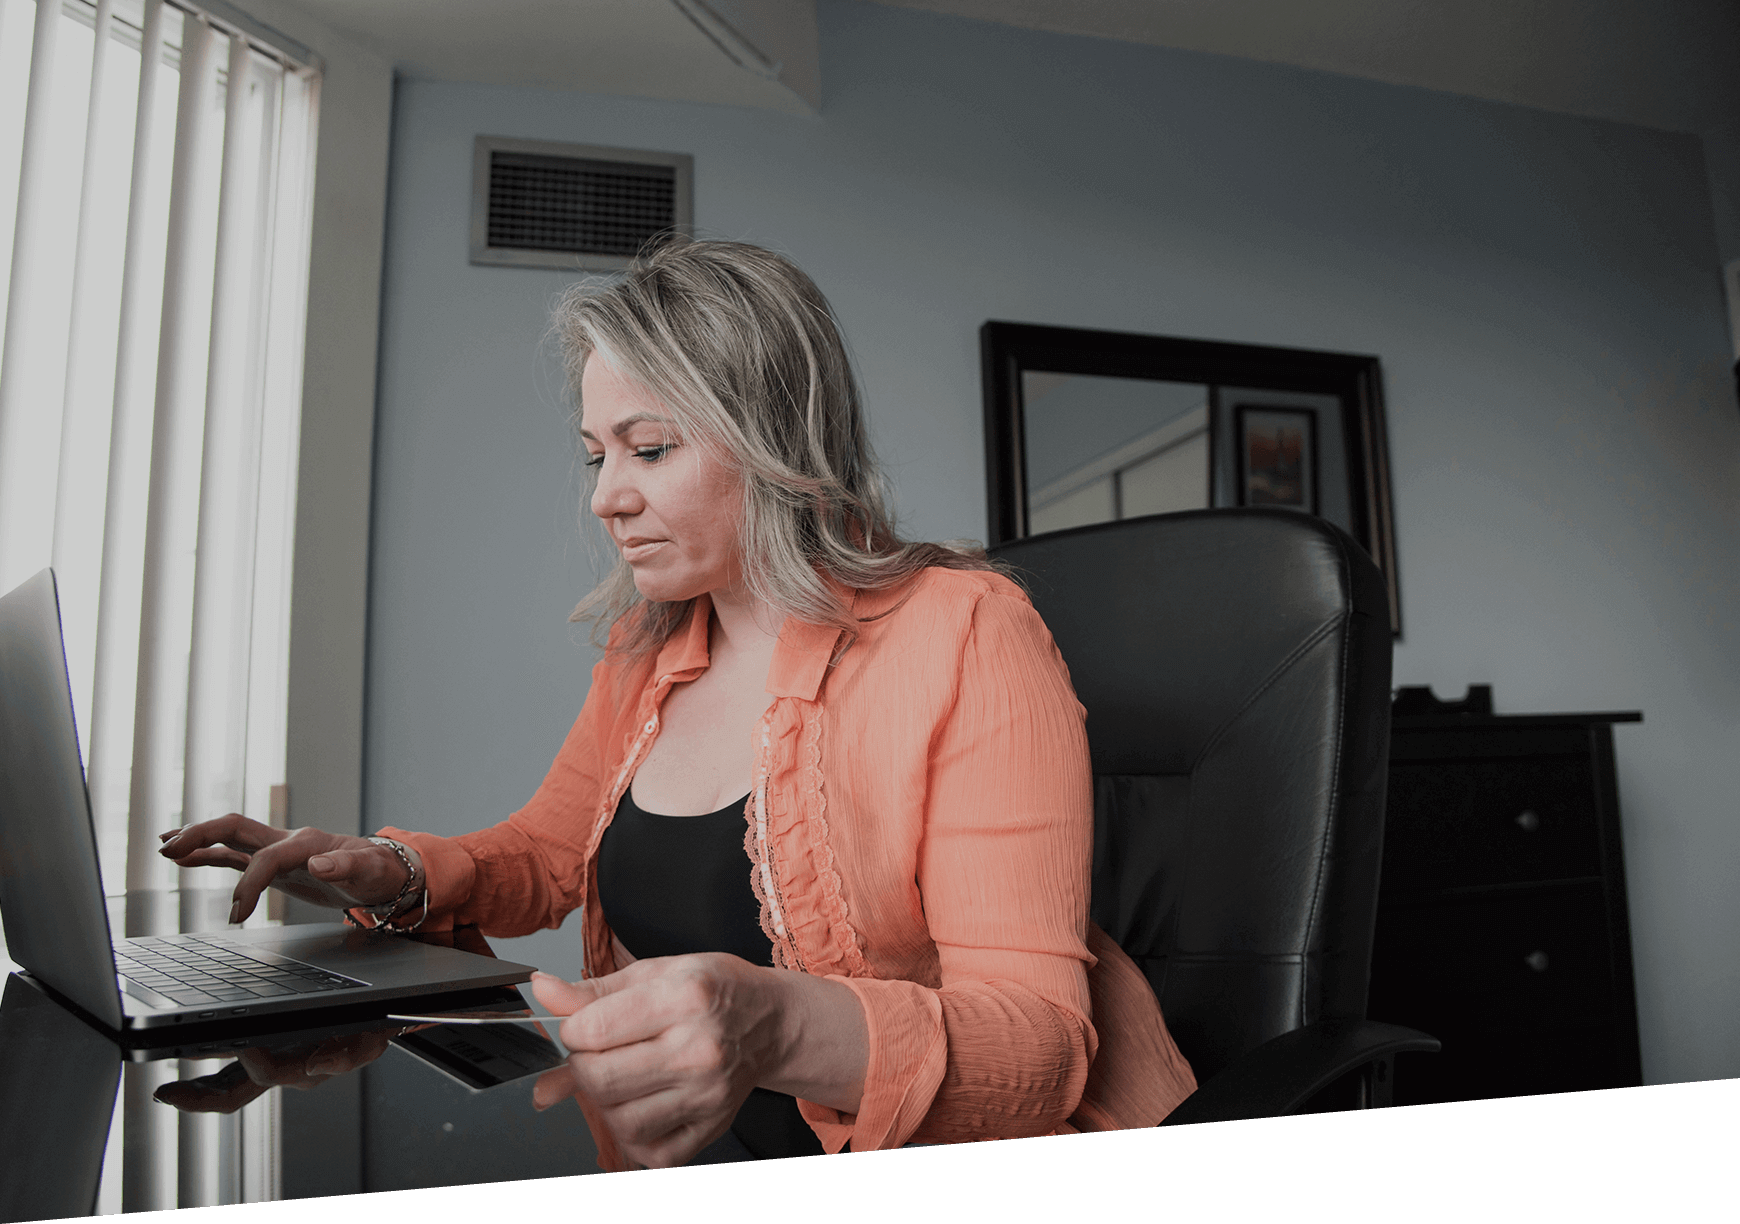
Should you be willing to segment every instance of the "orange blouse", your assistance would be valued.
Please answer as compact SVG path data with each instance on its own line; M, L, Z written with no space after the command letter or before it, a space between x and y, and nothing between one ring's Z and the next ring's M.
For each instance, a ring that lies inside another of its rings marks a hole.
M1139 969L1086 919L1093 833L1092 784L1082 710L1049 632L1021 590L999 574L931 568L900 592L857 592L853 614L865 619L855 642L832 664L840 631L786 620L767 680L773 701L755 729L755 769L745 837L746 865L777 966L837 978L857 994L868 1022L869 1056L862 1101L855 1115L800 1100L800 1110L829 1151L1154 1125L1196 1087ZM614 972L613 944L596 896L597 848L619 800L659 731L661 704L671 688L706 669L710 600L701 596L685 626L654 656L626 662L611 651L595 668L586 703L542 785L527 805L496 827L452 838L383 829L419 849L427 868L431 928L474 922L490 935L514 936L557 925L578 907L587 975ZM606 1168L621 1164L607 1135L597 1135Z

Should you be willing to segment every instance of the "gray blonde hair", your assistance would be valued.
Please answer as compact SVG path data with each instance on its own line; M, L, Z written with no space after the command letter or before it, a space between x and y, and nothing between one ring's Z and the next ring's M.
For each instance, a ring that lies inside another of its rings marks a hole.
M579 413L581 376L593 355L650 389L669 411L681 439L728 464L742 477L740 546L744 577L751 595L796 620L846 629L848 646L861 623L829 583L872 591L899 587L927 567L1008 571L975 546L905 541L895 532L881 473L869 444L856 379L831 307L811 279L784 256L745 243L674 238L643 253L620 280L605 286L582 282L564 295L556 309L554 329L563 346L567 378ZM612 571L575 609L571 620L592 622L595 633L621 622L616 649L633 657L656 650L685 622L694 601L652 602L639 595L628 563L619 559Z

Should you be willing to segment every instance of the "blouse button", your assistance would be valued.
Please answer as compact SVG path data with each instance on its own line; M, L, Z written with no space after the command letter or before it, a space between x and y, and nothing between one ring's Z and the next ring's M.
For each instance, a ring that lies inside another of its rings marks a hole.
M654 730L656 725L656 720L649 719L644 728L645 732L650 732Z

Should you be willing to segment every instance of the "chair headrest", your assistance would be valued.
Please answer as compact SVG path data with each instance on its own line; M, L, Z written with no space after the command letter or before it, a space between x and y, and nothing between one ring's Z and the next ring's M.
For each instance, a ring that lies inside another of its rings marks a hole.
M1218 730L1258 695L1298 652L1349 616L1368 617L1387 634L1387 594L1377 567L1350 536L1322 519L1284 510L1241 509L1184 512L1107 523L1011 542L990 551L1016 566L1069 667L1078 696L1089 712L1088 731L1096 774L1185 774Z

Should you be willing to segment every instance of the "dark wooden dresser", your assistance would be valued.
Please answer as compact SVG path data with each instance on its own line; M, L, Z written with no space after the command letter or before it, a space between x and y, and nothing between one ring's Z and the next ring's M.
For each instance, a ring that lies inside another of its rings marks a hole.
M1368 1011L1370 1018L1419 1028L1443 1041L1441 1054L1406 1056L1397 1068L1394 1099L1397 1105L1629 1086L1642 1083L1611 724L1642 720L1638 713L1493 716L1489 686L1474 686L1462 702L1438 703L1428 689L1400 689L1394 713L1382 876Z

